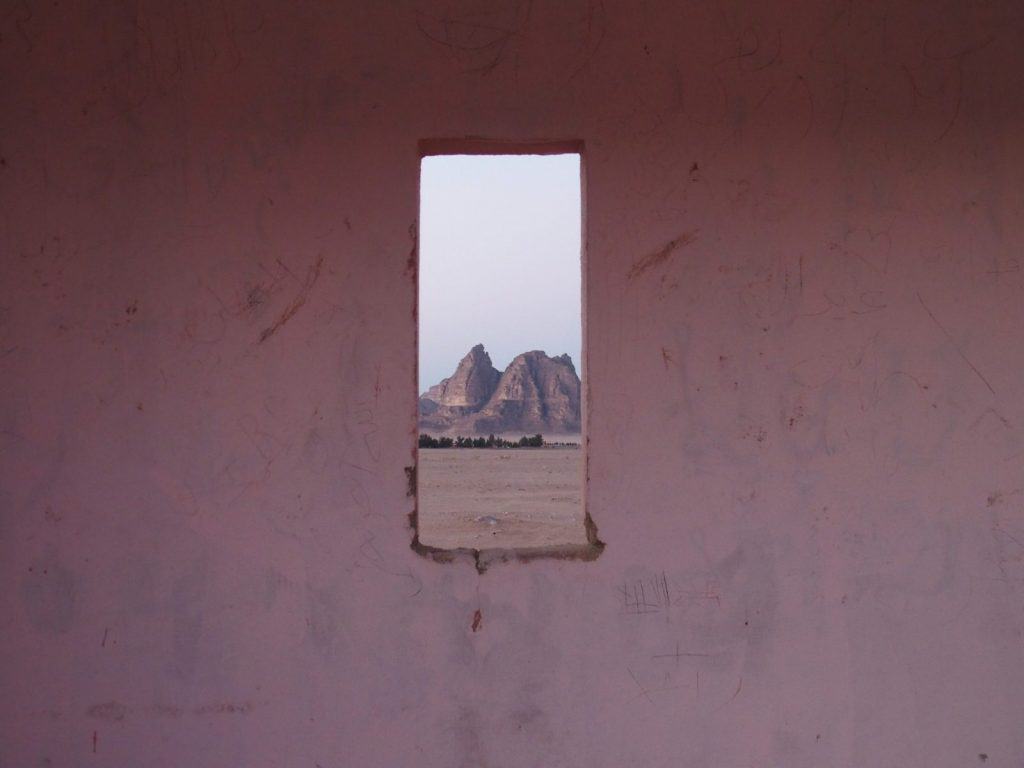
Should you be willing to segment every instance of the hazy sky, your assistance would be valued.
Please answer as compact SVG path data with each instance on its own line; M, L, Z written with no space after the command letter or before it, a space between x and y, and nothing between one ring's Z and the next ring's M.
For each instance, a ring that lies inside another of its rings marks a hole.
M500 371L519 353L539 348L552 356L568 352L579 371L581 345L580 166L579 155L519 156L431 156L422 160L420 234L419 374L421 392L450 374L473 345L482 342Z

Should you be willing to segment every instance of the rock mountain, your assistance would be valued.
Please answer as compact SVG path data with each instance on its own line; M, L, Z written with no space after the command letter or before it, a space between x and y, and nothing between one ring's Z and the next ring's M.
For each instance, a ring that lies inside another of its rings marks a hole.
M580 380L568 354L550 357L541 351L526 352L515 357L503 373L495 369L482 343L478 344L460 361L454 374L428 389L419 399L419 428L421 432L479 435L510 433L578 434L580 430Z

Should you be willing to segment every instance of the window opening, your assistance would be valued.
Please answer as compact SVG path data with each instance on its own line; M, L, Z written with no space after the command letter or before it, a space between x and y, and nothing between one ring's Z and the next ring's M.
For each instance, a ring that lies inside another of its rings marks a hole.
M585 454L582 374L582 248L581 155L577 152L534 154L426 153L421 162L419 236L419 371L416 545L434 553L453 550L502 551L596 555L602 545L585 510Z

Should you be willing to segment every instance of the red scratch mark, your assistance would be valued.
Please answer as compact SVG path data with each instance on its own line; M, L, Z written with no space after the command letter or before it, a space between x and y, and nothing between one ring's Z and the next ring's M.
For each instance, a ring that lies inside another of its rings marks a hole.
M474 611L471 627L472 632L476 632L480 630L482 626L482 613L480 609Z
M674 251L695 241L698 230L690 230L669 241L662 248L655 252L643 257L635 262L628 271L626 276L628 280L633 280L641 275L649 269L668 260Z
M105 647L105 643L106 643L109 631L109 627L107 627L104 631L103 637L101 643L101 647Z
M669 366L673 359L671 354L666 347L661 347L661 353L663 360L664 365L666 370L668 370Z
M258 343L262 343L272 336L304 306L314 285L319 277L323 261L323 256L319 254L313 266L308 269L304 282L295 298L285 309L274 323L262 331Z
M92 752L95 754L97 751L98 735L97 731L94 730L92 734Z

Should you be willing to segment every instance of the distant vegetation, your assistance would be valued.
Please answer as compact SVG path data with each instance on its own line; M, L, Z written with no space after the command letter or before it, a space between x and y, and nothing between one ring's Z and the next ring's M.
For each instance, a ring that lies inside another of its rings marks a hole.
M543 447L545 443L542 434L537 434L531 437L523 436L518 440L505 440L492 434L487 437L443 437L435 438L427 434L420 434L418 444L420 448L514 448L527 447L536 448Z

